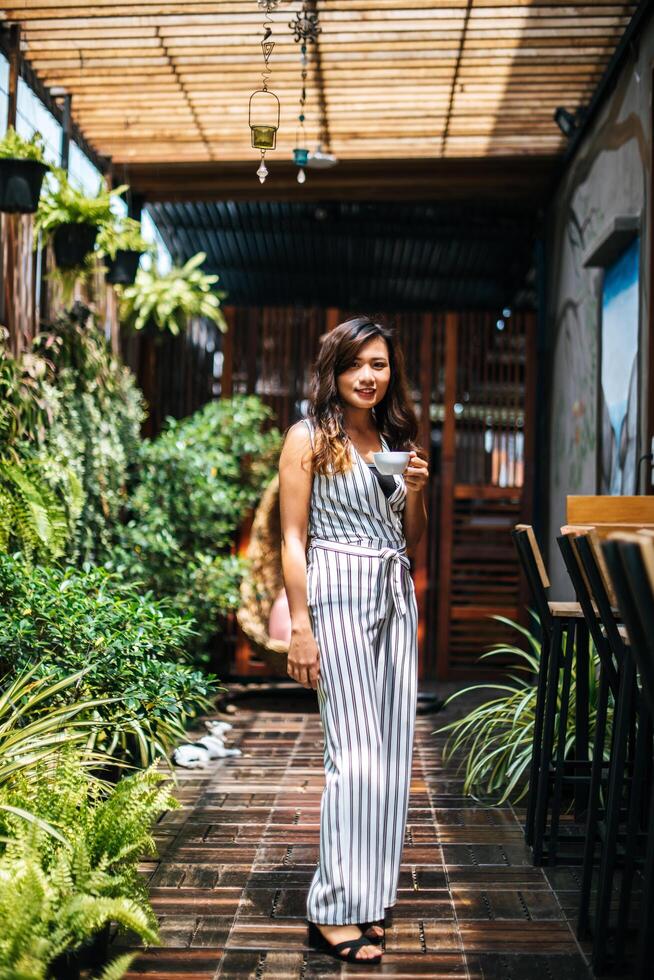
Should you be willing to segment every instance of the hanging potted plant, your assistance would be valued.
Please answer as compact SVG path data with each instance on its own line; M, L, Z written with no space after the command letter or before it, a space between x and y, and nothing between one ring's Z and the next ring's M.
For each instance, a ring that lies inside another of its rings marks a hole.
M103 258L107 267L106 280L115 285L129 285L134 283L141 255L153 252L153 246L142 236L140 222L130 218L121 218L102 226L97 237L98 255Z
M112 199L126 190L127 184L110 191L102 180L96 196L89 196L72 184L64 170L53 169L53 178L47 182L36 213L35 234L41 232L46 242L52 240L56 264L61 269L67 270L80 269L93 249L100 227L114 222L115 218L111 208Z
M121 318L135 330L160 333L167 331L174 335L181 334L191 317L204 317L215 323L223 333L228 329L220 303L226 294L213 288L219 277L202 272L200 268L206 257L206 253L200 252L193 256L181 267L174 266L165 274L161 275L154 269L146 270L142 268L138 270L134 284L124 289L121 307Z
M23 138L10 126L0 143L0 211L7 213L33 213L37 210L43 179L48 167L44 159L44 143L40 133L35 132L29 141Z

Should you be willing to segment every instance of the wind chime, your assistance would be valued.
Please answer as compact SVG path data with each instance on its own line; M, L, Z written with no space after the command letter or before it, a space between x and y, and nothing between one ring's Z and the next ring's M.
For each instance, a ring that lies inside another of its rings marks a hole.
M278 97L267 88L271 73L269 62L275 43L272 39L272 23L271 12L276 9L281 0L257 0L258 6L265 11L266 16L263 24L264 34L261 44L264 63L261 87L253 92L249 101L249 122L253 147L260 150L261 158L257 174L262 185L269 173L265 163L265 151L275 149L277 132L280 120L280 103Z
M309 9L311 5L310 0L304 0L301 9L289 26L293 32L295 42L301 45L301 86L299 102L298 127L296 134L296 146L293 151L294 162L298 166L297 181L301 184L305 183L306 177L304 167L308 164L309 151L306 145L305 128L307 94L306 94L308 70L308 43L316 43L321 29L318 23L318 13Z

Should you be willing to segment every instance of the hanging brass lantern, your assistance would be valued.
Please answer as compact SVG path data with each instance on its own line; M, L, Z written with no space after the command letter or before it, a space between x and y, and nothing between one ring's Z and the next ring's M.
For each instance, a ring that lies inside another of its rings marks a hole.
M260 150L261 160L257 173L261 183L265 182L268 172L265 162L265 151L275 149L276 143L276 136L280 120L280 105L278 97L266 88L261 88L252 93L249 104L249 123L251 130L251 138L252 146Z
M266 88L254 90L250 98L249 105L249 123L251 130L253 147L264 151L274 149L276 144L276 134L279 127L280 117L280 105L278 97Z

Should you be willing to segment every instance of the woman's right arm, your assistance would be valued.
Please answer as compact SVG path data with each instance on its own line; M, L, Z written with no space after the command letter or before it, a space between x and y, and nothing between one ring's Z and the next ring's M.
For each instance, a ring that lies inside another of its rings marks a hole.
M304 686L316 689L319 672L319 651L312 632L307 601L306 550L310 501L312 483L311 460L311 444L307 427L302 421L289 428L286 435L279 461L279 494L280 506L282 571L291 619L291 638L288 655L288 674Z

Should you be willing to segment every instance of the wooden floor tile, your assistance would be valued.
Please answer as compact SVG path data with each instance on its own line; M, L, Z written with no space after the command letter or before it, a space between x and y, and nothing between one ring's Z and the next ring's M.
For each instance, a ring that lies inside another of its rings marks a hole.
M324 785L322 733L317 715L244 710L229 718L235 723L228 742L241 747L243 755L213 762L202 774L180 771L176 791L184 808L164 815L155 828L157 857L144 859L139 870L148 885L165 947L141 951L128 976L132 980L217 980L224 977L258 980L314 980L321 978L377 977L482 980L587 980L589 974L572 930L580 880L578 869L535 869L523 841L520 816L509 807L487 808L463 794L462 776L442 764L442 738L433 736L434 719L418 717L409 808L396 903L389 917L382 965L349 965L309 946L305 899L318 860L321 793ZM115 951L130 945L127 937L116 937Z

